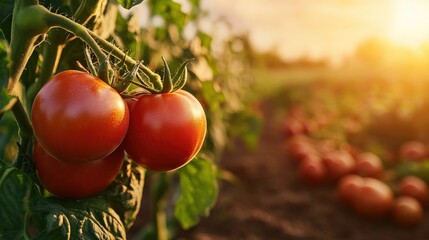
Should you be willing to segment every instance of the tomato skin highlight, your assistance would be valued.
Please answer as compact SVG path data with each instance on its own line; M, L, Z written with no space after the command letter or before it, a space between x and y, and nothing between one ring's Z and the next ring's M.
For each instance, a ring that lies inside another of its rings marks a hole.
M157 171L165 171L174 170L181 167L190 161L199 151L202 147L206 132L207 124L204 110L196 98L186 91L180 90L171 93L143 95L139 96L133 104L130 114L130 120L129 129L124 140L124 147L127 152L135 162L147 169Z
M121 143L128 129L129 114L127 105L115 90L101 80L87 73L73 70L67 70L56 75L40 90L35 99L32 110L32 120L35 136L41 146L51 155L55 158L70 162L85 162L103 158L113 152Z
M49 155L38 143L34 147L34 159L38 176L43 186L51 193L59 197L69 199L80 199L92 196L107 188L114 180L118 173L119 173L124 160L124 153L123 149L118 149L108 156L102 159L89 162L77 163L63 162L65 161L58 160Z

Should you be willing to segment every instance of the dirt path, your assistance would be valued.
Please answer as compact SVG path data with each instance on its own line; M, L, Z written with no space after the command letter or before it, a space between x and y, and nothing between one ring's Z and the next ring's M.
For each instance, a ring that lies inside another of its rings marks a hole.
M336 202L333 185L318 187L310 187L298 182L296 175L296 167L286 159L283 147L284 139L280 130L281 115L277 114L273 105L268 102L264 105L265 124L259 147L256 151L250 151L238 145L234 150L226 152L222 162L223 168L235 175L240 181L236 184L223 182L220 189L220 197L209 218L203 219L197 227L183 234L178 239L214 240L227 239L241 239L245 240L262 239L283 239L340 240L344 239L353 240L418 240L429 239L429 214L426 213L424 222L415 228L405 229L395 226L389 219L377 220L368 220L357 217L353 213Z

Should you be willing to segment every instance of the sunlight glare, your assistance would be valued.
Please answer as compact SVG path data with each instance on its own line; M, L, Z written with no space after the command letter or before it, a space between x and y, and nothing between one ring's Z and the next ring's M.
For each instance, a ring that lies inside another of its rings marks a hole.
M409 47L417 47L423 43L429 41L429 2L424 0L410 0L406 1L402 0L396 0L394 6L393 13L393 17L390 28L389 35L392 41L401 44L405 45Z

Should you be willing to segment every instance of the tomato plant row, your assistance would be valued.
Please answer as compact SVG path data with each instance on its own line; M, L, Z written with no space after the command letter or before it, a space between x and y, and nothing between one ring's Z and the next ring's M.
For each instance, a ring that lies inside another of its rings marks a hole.
M425 209L429 203L427 160L429 156L427 139L409 132L403 132L402 138L392 139L385 138L377 129L373 129L373 121L380 117L379 109L359 113L354 111L367 107L365 100L367 96L357 91L350 90L352 87L333 82L323 86L323 94L316 93L311 97L293 102L288 106L288 110L283 122L284 133L287 139L285 146L288 158L292 160L298 169L297 178L310 185L315 186L323 184L332 184L336 189L336 196L340 202L352 209L358 215L371 219L375 219L390 217L395 222L403 226L412 226L418 224L422 221ZM380 98L370 103L374 105L387 99ZM337 99L347 99L348 103L341 102ZM387 115L390 109L384 109ZM321 83L312 83L317 86ZM401 85L401 83L389 83ZM383 122L376 125L381 126Z

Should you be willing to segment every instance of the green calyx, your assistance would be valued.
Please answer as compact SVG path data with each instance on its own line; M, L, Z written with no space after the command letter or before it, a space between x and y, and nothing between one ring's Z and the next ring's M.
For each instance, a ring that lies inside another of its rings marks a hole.
M162 59L164 66L164 74L162 80L163 86L160 92L158 93L170 93L179 90L185 86L187 79L187 64L193 59L189 59L182 63L181 65L175 74L174 77L172 77L170 69L167 62L163 56Z

